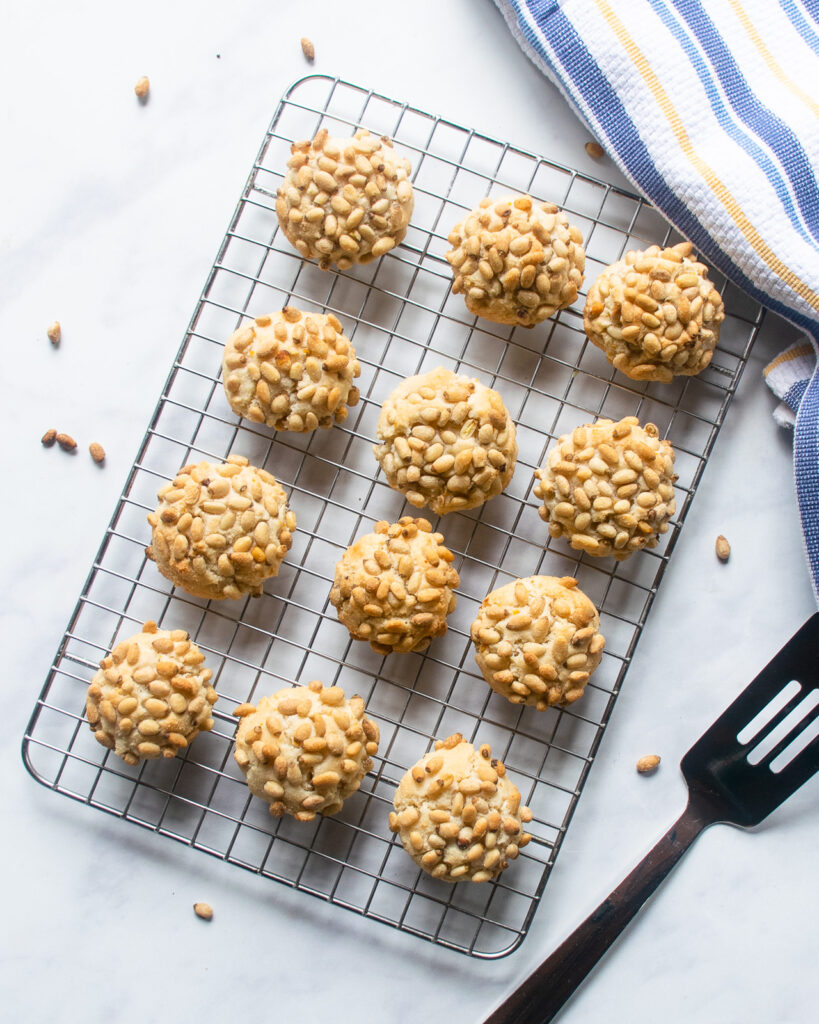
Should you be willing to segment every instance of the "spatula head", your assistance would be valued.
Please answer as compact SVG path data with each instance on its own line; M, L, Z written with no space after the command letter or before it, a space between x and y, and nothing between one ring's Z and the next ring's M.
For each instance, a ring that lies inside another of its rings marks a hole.
M780 770L778 759L799 736L803 736L819 715L816 691L819 686L819 617L819 612L811 617L684 756L681 767L693 797L709 805L716 819L744 826L757 825L814 774L819 767L819 735L815 737ZM753 765L748 758L798 706L806 711L799 722ZM754 735L737 737L793 681L801 686Z

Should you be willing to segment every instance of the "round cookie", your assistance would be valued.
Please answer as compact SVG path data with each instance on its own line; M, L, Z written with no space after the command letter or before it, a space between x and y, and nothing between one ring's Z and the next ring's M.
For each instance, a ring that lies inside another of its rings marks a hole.
M449 882L465 881L484 882L497 877L532 838L522 827L533 819L530 809L522 805L520 792L507 776L504 764L492 757L489 744L482 745L478 751L458 733L436 743L435 749L424 756L402 777L393 800L395 810L389 814L389 828L398 835L403 847L419 867L434 877Z
M241 326L230 338L225 346L222 369L226 397L233 411L241 416L277 429L301 432L330 427L345 420L350 406L358 404L359 392L352 382L362 372L354 350L336 316L317 313L306 314L292 306L285 306L281 311L259 317Z
M330 600L337 610L339 619L356 639L365 640L379 653L423 651L432 639L445 633L447 629L446 616L457 606L453 589L459 585L459 575L451 564L455 556L443 545L443 535L433 532L430 523L422 518L403 517L397 523L377 522L373 532L358 539L346 551L337 565Z
M200 731L210 731L214 725L210 710L217 699L216 691L208 684L213 672L203 666L204 656L183 630L158 630L155 622L147 621L141 632L119 643L100 663L100 668L89 684L86 699L86 716L97 740L131 765L161 756L170 758L189 745Z
M311 821L317 814L330 815L340 810L344 800L359 788L362 780L372 766L371 756L377 752L379 733L377 725L366 717L363 699L356 695L348 700L340 686L325 688L320 681L311 681L308 686L287 687L253 704L242 704L233 712L240 720L236 736L234 758L244 774L251 792L270 804L270 813L279 818L288 813L300 821Z
M655 245L643 251L628 251L623 258L603 270L589 289L584 310L584 328L589 338L615 367L632 379L668 382L676 375L695 375L710 364L724 316L723 299L709 280L707 266L688 258L693 246L687 241L675 246L663 249Z
M571 433L562 436L548 453L546 466L536 471L535 496L543 501L538 514L548 523L551 537L565 537L573 548L600 557L610 555L622 561L640 548L655 548L660 534L667 532L669 520L676 510L673 485L676 478L673 472L674 452L670 441L659 439L656 425L649 423L643 429L636 417L626 417L617 422L605 419L578 427Z
M297 520L288 506L285 492L270 473L252 466L244 456L230 455L224 464L201 463L183 467L172 482L164 485L157 493L161 503L147 518L153 529L152 542L146 552L164 576L194 596L210 599L231 598L261 594L263 581L277 575L282 561L291 544Z
M415 507L427 506L438 516L475 507L503 491L513 476L518 451L515 426L498 393L475 379L439 367L429 372L408 378L393 391L383 404L377 426L377 435L382 443L374 447L374 452L391 487L405 494L407 501Z
M284 179L277 192L276 211L281 229L294 247L306 258L317 260L321 270L335 265L343 271L356 263L366 263L387 253L404 238L414 203L409 161L395 153L390 139L371 135L366 129L360 129L350 138L330 138L326 129L321 129L313 139L293 143Z
M486 198L457 225L447 237L453 249L445 254L454 272L453 293L463 293L467 307L475 315L500 323L532 327L575 301L584 276L585 255L580 232L554 204L539 202L526 195L512 195L497 199Z
M470 631L476 651L476 662L490 687L513 704L525 704L544 710L553 705L566 706L580 698L591 675L601 661L605 640L599 632L599 615L593 603L578 587L573 577L533 576L513 581L493 591L484 599Z

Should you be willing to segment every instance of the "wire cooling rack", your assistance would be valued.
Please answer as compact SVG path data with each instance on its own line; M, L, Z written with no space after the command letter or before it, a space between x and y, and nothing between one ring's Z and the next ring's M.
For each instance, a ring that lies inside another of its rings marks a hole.
M676 241L664 220L642 198L539 156L338 79L314 75L296 83L279 104L208 278L125 487L34 710L23 744L25 764L38 781L65 795L225 860L444 946L486 959L508 954L521 942L533 917L673 547L762 317L762 309L715 274L727 312L714 360L701 376L645 386L616 373L582 332L582 295L573 306L529 332L475 319L450 289L446 234L484 196L520 191L557 203L583 232L587 283L628 248ZM381 402L403 377L441 365L476 376L499 391L518 426L519 460L509 489L477 510L449 515L439 523L462 579L449 631L423 654L380 656L341 627L327 598L335 566L346 546L381 519L394 520L409 510L378 472L371 448ZM188 461L221 460L232 451L273 472L288 490L299 525L283 568L258 599L207 603L172 588L144 556L157 489ZM531 494L532 475L555 437L590 419L631 414L655 423L676 449L678 515L658 547L621 563L582 556L548 535ZM344 273L324 272L302 260L278 231L274 200L292 141L311 137L320 127L345 137L361 126L390 136L412 163L416 206L404 243L379 261ZM337 816L307 823L271 818L264 803L251 796L233 760L234 706L313 677L362 695L383 737L373 770ZM495 883L450 885L420 873L387 827L395 784L436 739L458 731L471 741L491 743L534 813L531 842ZM359 354L362 400L342 426L305 435L275 432L238 419L228 407L219 377L224 342L242 320L288 304L337 314ZM573 575L600 610L606 652L581 701L567 709L536 710L512 705L489 689L475 667L468 629L485 594L512 578L534 574ZM186 628L206 655L219 693L214 726L179 757L130 767L97 744L83 718L86 687L104 653L151 617L165 628Z

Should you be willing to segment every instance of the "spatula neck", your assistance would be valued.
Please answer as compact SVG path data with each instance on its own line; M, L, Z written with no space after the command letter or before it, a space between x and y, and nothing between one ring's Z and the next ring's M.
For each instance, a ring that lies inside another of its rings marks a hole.
M509 998L488 1017L484 1024L541 1024L550 1021L676 864L699 833L718 819L711 812L709 805L692 794L684 812L639 864L560 946L533 973Z

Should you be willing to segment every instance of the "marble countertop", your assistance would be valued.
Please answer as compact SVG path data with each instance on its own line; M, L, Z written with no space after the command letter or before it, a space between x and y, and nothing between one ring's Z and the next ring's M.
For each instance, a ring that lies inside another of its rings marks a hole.
M3 648L9 661L0 693L3 727L0 743L5 811L0 992L10 1021L221 1021L233 1013L309 1023L345 1015L361 1021L478 1023L622 878L683 809L686 791L676 765L693 741L815 609L802 550L791 470L790 438L772 423L774 400L759 380L761 368L796 332L770 316L757 341L681 536L529 936L517 952L497 962L477 962L366 920L84 808L34 784L19 759L23 732L265 128L284 89L308 71L298 39L314 40L316 72L340 76L616 182L622 180L608 159L594 163L582 149L589 136L554 88L524 59L489 0L276 4L252 0L111 5L98 0L67 5L46 1L7 9L4 20L0 251L4 297L0 317L4 362L4 471L7 499L21 513L20 536L5 540ZM571 1024L664 1020L665 1024L799 1024L815 1019L817 789L815 779L751 834L720 826L707 831L560 1017ZM42 449L38 438L52 425L106 446L106 466ZM634 761L649 751L662 754L662 769L650 779L636 775ZM726 566L714 559L714 538L723 532L734 548ZM152 78L149 104L137 104L132 86L143 73ZM212 903L216 917L206 926L189 910L197 899ZM44 332L54 318L63 322L63 343L53 349Z

